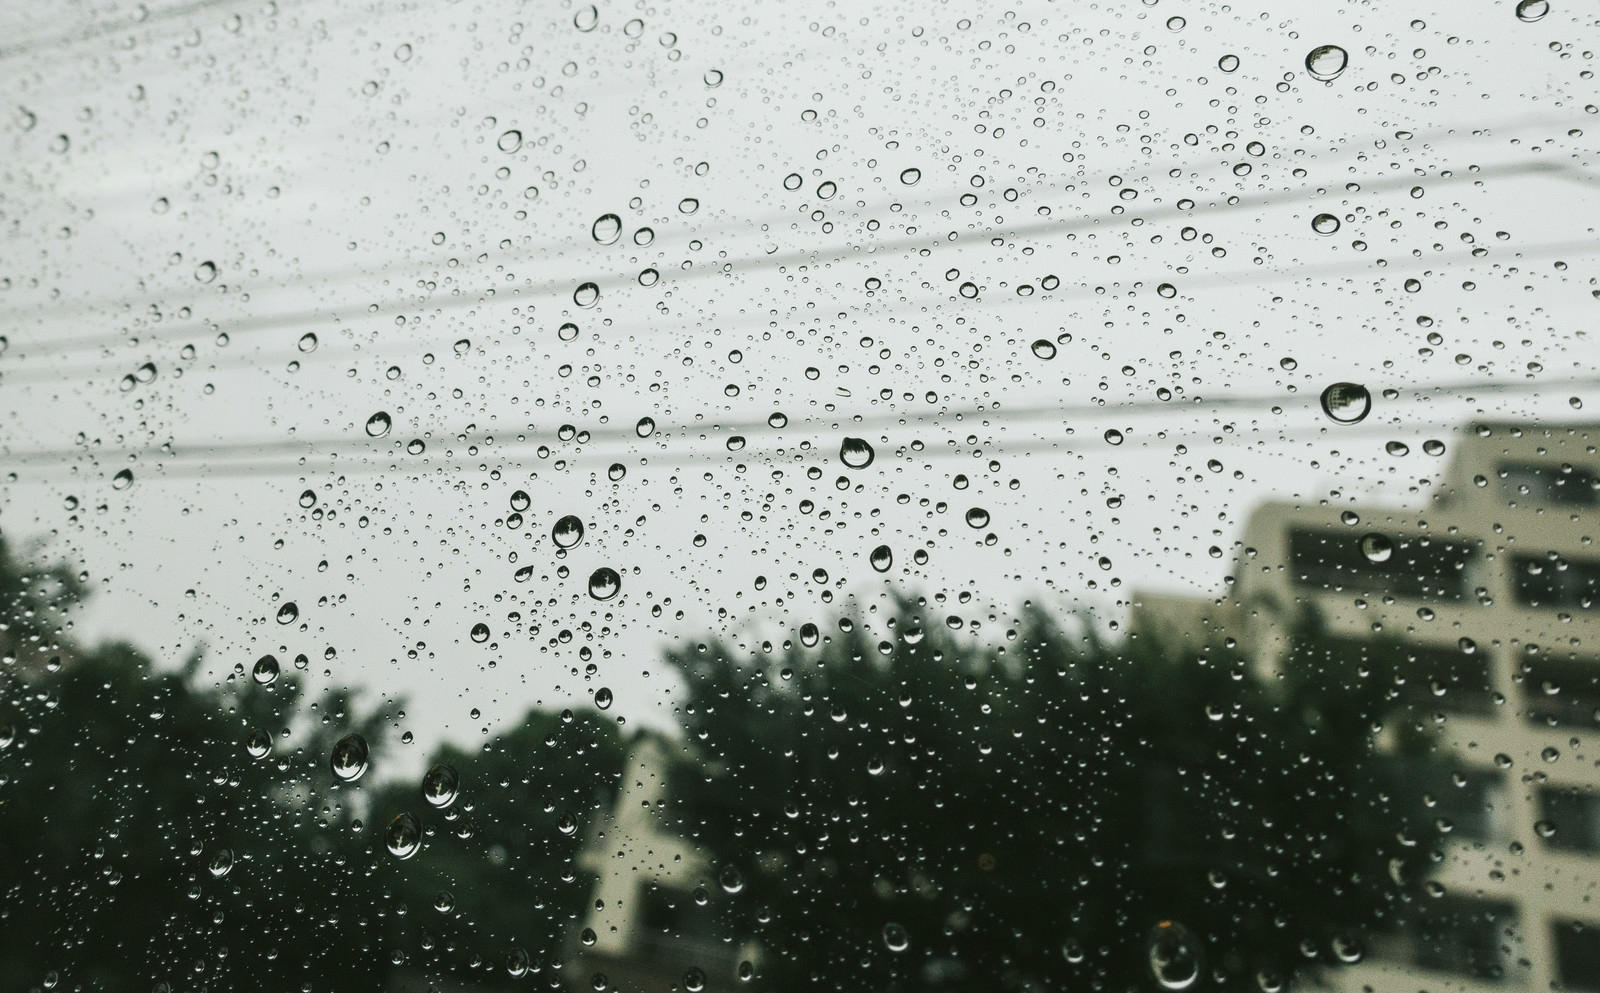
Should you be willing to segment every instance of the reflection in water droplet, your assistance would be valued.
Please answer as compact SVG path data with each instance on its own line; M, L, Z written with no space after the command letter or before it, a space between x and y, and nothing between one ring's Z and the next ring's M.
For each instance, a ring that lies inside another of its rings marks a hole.
M230 848L220 848L215 852L208 865L208 871L213 878L221 878L227 875L233 867L234 861L234 856Z
M297 604L293 602L287 602L280 607L276 616L277 622L281 624L290 624L297 620L299 616Z
M888 545L879 545L870 553L869 560L872 568L880 573L888 571L892 567L893 561L892 551Z
M1385 443L1385 449L1388 454L1395 457L1402 457L1409 454L1409 446L1403 442L1397 440Z
M683 980L684 988L690 993L700 993L704 990L706 983L705 973L697 967L690 967L684 974Z
M699 208L700 204L697 198L685 198L679 201L678 208L682 214L694 214Z
M265 730L255 729L250 732L245 742L245 750L252 759L258 760L267 756L271 752L272 741L271 737Z
M1055 358L1057 350L1055 344L1047 339L1038 339L1032 343L1032 350L1036 357L1047 360Z
M197 281L204 283L210 283L216 279L218 272L217 266L211 261L202 262L195 270L194 276Z
M612 705L614 697L612 691L606 687L600 687L595 692L593 698L594 703L597 709L606 710Z
M920 181L921 175L920 169L914 167L903 170L900 176L900 181L907 186L911 186Z
M1335 45L1322 45L1311 50L1306 57L1305 64L1308 73L1315 79L1326 82L1337 78L1345 69L1348 63L1348 53L1342 47Z
M574 515L566 515L556 521L552 529L552 540L559 548L566 549L574 547L581 542L584 535L584 527L581 519Z
M512 509L519 512L526 511L531 504L531 498L527 492L519 489L513 492L509 498L509 502Z
M589 593L594 599L602 601L613 599L620 591L621 579L619 574L613 569L609 567L602 567L595 570L590 576L588 586Z
M596 6L591 4L581 7L574 16L574 27L581 32L589 32L594 30L598 23L599 13Z
M134 483L134 475L130 469L122 469L114 475L112 482L113 489L118 490L126 490Z
M845 437L841 443L840 456L841 461L848 467L854 469L863 469L871 465L875 456L872 446L864 439L853 437Z
M906 950L910 943L909 933L903 925L891 922L885 924L882 932L885 945L890 951L899 952Z
M1109 429L1104 432L1103 438L1109 444L1114 445L1121 445L1124 440L1124 435L1120 430L1114 429Z
M430 806L439 809L447 808L455 802L459 793L459 776L455 768L447 764L436 764L429 768L422 779L421 792L424 799Z
M1372 402L1371 395L1365 387L1358 384L1346 382L1338 382L1327 387L1321 395L1320 402L1325 415L1339 424L1355 424L1364 419L1371 410Z
M1218 66L1221 71L1229 73L1236 71L1240 64L1240 60L1236 55L1228 54L1219 59Z
M620 236L622 228L622 222L618 214L608 213L601 216L594 221L591 230L592 237L598 243L608 245L617 241Z
M1362 553L1367 560L1374 563L1381 563L1389 560L1393 552L1393 544L1387 536L1376 533L1369 533L1361 538L1360 545Z
M614 463L609 466L607 476L613 482L622 480L626 474L626 467L620 463Z
M263 685L271 685L278 677L281 671L279 661L273 655L263 655L255 664L252 671L252 677L256 683Z
M988 526L990 519L989 513L984 508L974 507L967 511L965 517L966 523L971 527L975 529L980 529Z
M811 622L805 622L801 627L799 632L801 643L806 647L814 647L819 643L820 637L820 630L816 624Z
M426 449L425 443L418 439L413 439L405 445L407 453L413 455L420 455L424 453Z
M441 913L449 913L455 909L456 901L453 895L447 891L441 891L435 896L434 906L437 911Z
M788 422L787 416L781 412L775 412L769 415L767 422L771 428L780 429L786 426Z
M1313 231L1320 235L1330 235L1336 233L1340 228L1341 222L1335 215L1328 213L1319 213L1313 217L1311 224Z
M704 74L703 78L705 85L709 88L715 88L720 86L724 79L724 75L722 71L714 68L707 70Z
M641 438L649 438L654 431L656 426L654 420L647 416L639 419L636 425L636 434Z
M365 425L366 434L370 437L375 438L383 437L389 433L392 424L390 416L387 412L379 411L370 416Z
M1550 7L1548 0L1520 0L1515 7L1515 15L1522 21L1531 23L1540 20L1549 13Z
M1360 962L1364 956L1364 950L1358 939L1350 935L1340 935L1333 938L1332 947L1336 958L1340 961L1347 964L1354 964Z
M473 625L469 632L469 636L474 643L484 643L489 639L491 632L489 627L484 623L480 622Z
M513 153L520 149L522 142L522 133L514 128L502 133L497 140L497 146L502 152Z
M354 782L360 779L368 769L369 750L366 742L360 734L350 733L340 738L335 744L330 755L330 769L335 778L343 782Z
M574 292L573 297L574 302L577 306L588 308L596 304L600 296L600 291L597 284L591 281L580 284Z
M1202 970L1202 948L1195 936L1183 925L1173 921L1161 921L1152 931L1147 941L1148 960L1153 976L1163 988L1174 991L1187 989L1196 983Z
M303 353L309 353L315 351L319 343L317 336L313 333L308 332L299 339L297 345L299 351Z
M419 851L422 843L422 827L417 818L408 812L397 815L384 830L384 841L386 849L393 855L402 860L411 858Z

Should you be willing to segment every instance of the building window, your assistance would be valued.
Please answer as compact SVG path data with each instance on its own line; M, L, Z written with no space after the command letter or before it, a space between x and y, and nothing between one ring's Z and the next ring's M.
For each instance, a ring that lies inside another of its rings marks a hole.
M1545 787L1540 794L1542 820L1538 832L1546 846L1554 849L1600 855L1600 794L1574 788ZM1600 943L1600 933L1591 939Z
M1481 979L1503 979L1505 953L1503 933L1516 922L1512 905L1459 899L1444 898L1431 904L1415 925L1415 940L1412 945L1412 964L1423 968Z
M1551 725L1581 727L1595 727L1600 710L1600 659L1569 657L1539 657L1522 664L1522 688L1530 719Z
M1559 466L1543 463L1508 463L1500 465L1499 474L1502 495L1511 506L1537 508L1546 506L1589 507L1600 505L1600 477L1591 471L1563 464Z
M1402 597L1461 600L1465 591L1464 573L1472 557L1472 546L1467 543L1444 541L1425 536L1398 536L1315 529L1293 529L1288 536L1290 565L1297 583L1310 588L1373 594L1383 592Z
M1571 921L1556 925L1554 932L1558 975L1563 986L1570 990L1600 991L1600 926L1590 923Z
M1600 596L1600 562L1569 561L1553 552L1543 555L1520 555L1513 558L1513 588L1517 603L1525 607L1550 609L1591 610Z

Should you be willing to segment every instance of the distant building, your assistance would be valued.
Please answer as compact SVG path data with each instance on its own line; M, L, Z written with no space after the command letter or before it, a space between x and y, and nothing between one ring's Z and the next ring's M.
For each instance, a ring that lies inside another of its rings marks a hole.
M1332 979L1342 988L1383 993L1453 990L1600 990L1600 543L1600 424L1545 426L1482 423L1457 438L1442 486L1422 511L1323 502L1266 504L1251 514L1226 595L1211 601L1146 596L1136 609L1133 631L1197 643L1235 637L1258 675L1269 684L1282 673L1289 627L1303 611L1314 611L1330 636L1358 650L1401 647L1393 692L1397 713L1426 726L1458 768L1448 782L1420 784L1415 802L1428 804L1450 828L1443 859L1410 911L1405 933Z

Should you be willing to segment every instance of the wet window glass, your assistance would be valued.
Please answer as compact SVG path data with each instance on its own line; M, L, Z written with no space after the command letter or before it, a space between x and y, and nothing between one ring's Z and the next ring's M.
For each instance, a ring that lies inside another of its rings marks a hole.
M1021 5L846 3L117 0L8 7L0 22L0 989L117 993L546 990L568 993L1210 991L1600 990L1600 467L1595 10L1569 0L1271 5L1159 0Z

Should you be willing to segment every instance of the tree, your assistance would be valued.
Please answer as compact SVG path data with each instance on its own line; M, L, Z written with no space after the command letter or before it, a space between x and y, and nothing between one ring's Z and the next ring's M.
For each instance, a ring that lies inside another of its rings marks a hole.
M958 638L921 603L901 602L880 642L857 622L813 648L793 647L779 656L752 655L716 641L668 656L690 686L681 721L700 758L676 773L681 829L713 855L718 883L704 923L735 942L753 936L767 952L759 974L767 989L940 990L983 984L1008 989L1184 987L1214 980L1272 987L1298 968L1356 956L1367 931L1388 927L1397 891L1390 874L1425 857L1431 836L1425 820L1398 809L1392 774L1371 743L1386 692L1380 680L1307 672L1293 707L1256 685L1225 647L1185 656L1136 639L1105 643L1088 628L1070 634L1033 606L999 649ZM1308 624L1294 644L1308 664L1321 641Z

